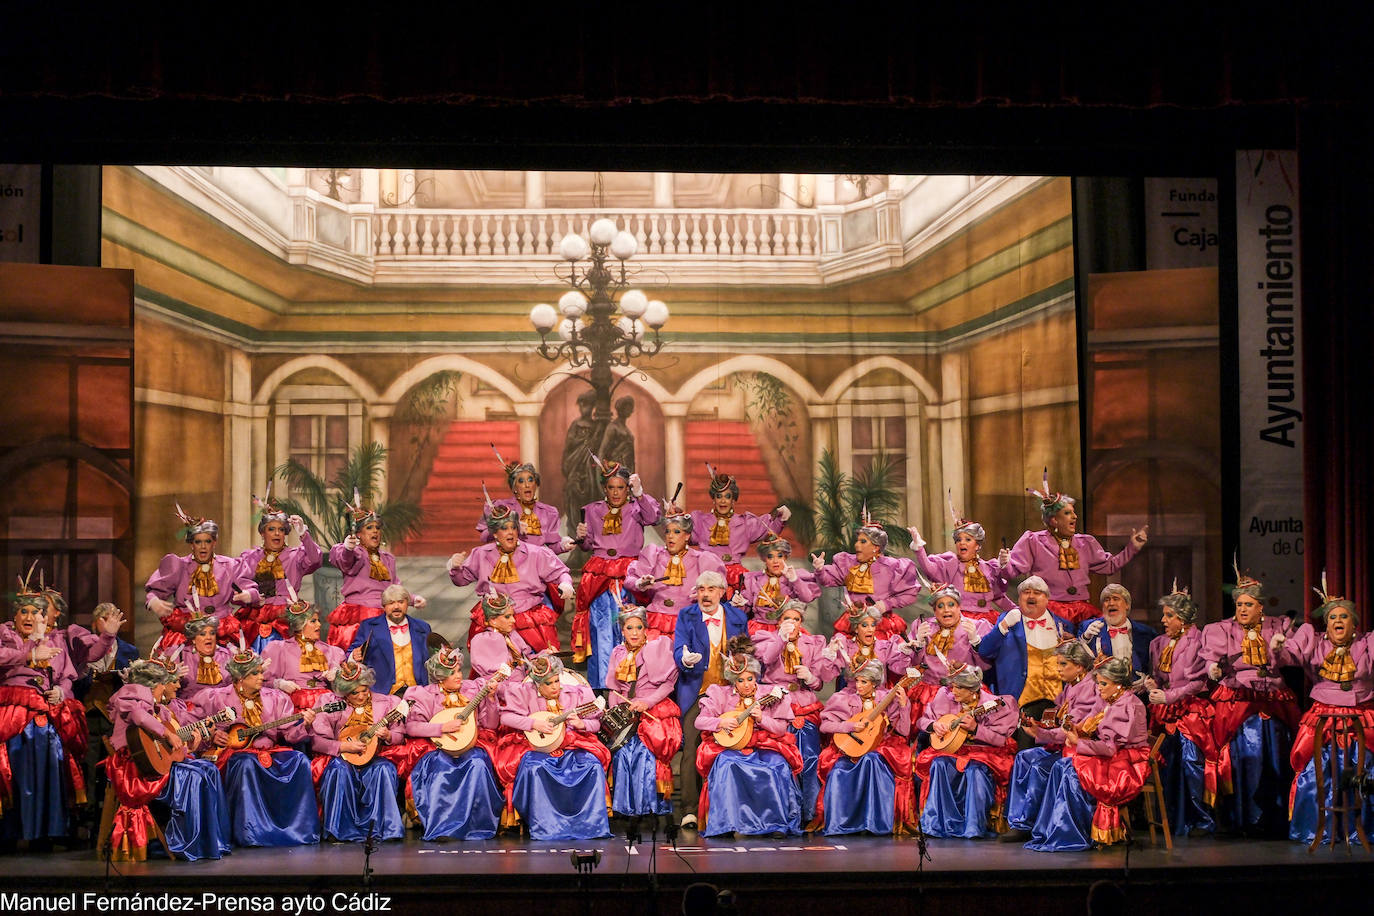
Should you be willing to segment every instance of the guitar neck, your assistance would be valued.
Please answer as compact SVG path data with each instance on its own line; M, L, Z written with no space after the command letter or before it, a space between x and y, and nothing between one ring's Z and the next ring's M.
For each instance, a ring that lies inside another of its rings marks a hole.
M868 718L875 721L879 716L884 715L886 710L896 698L898 693L904 691L915 682L914 678L903 676L888 692L884 698L870 713Z
M555 716L550 720L550 724L555 725L561 724L574 715L579 716L588 714L598 708L594 701L586 703Z
M249 729L250 733L255 736L260 735L272 729L290 724L303 718L303 713L299 712L292 715L272 721L263 724Z
M458 714L461 718L466 719L471 711L477 708L505 678L503 677L493 676L479 691Z
M184 742L190 738L194 733L217 723L228 721L232 712L228 707L218 713L185 726L180 727L177 731L178 738Z
M369 728L361 737L364 742L369 741L374 737L382 730L400 721L403 716L399 711L401 707L396 707L385 715L382 719Z

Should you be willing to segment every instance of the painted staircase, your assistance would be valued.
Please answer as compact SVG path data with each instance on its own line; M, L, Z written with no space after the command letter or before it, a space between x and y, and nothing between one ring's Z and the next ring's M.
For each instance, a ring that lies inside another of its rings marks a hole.
M691 510L709 510L710 504L706 463L710 463L718 472L733 475L738 483L741 495L737 505L740 510L760 514L769 513L782 502L772 483L759 446L747 421L689 420L685 425L684 465L686 476L684 491L687 508ZM800 548L790 529L785 527L782 535L793 545L794 557L800 556ZM669 496L678 481L668 481Z
M493 500L510 495L504 474L490 448L493 443L503 456L519 455L519 430L517 421L484 421L453 421L441 442L420 500L425 520L421 535L404 544L398 553L411 556L447 556L460 549L469 549L477 543L476 525L483 508L482 483L484 479Z

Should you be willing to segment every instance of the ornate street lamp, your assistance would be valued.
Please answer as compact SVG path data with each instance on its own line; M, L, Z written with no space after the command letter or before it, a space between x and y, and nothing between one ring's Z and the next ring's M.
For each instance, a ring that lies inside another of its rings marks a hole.
M631 282L625 266L638 250L634 235L618 230L612 219L602 218L592 222L586 238L571 232L559 242L559 253L566 263L566 273L556 268L556 275L570 287L559 299L557 309L547 303L534 306L530 313L530 321L541 337L538 354L551 361L566 360L572 368L588 367L590 371L588 380L596 396L593 419L603 429L611 418L612 366L628 366L634 357L651 357L661 350L663 343L659 333L670 315L664 302L649 299L642 291L628 288ZM646 328L652 331L652 342L645 342ZM557 339L551 342L548 334L556 329Z

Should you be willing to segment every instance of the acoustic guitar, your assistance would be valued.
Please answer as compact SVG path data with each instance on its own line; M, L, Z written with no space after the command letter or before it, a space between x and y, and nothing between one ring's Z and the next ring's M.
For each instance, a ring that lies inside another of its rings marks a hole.
M524 733L532 749L536 751L546 751L561 744L566 728L565 721L574 716L580 717L605 708L605 700L599 697L594 700L561 713L556 714L546 710L531 713L531 718L538 722L546 722L556 727L548 734L542 734L534 728L525 731Z
M208 735L208 730L216 724L232 721L235 713L232 708L226 707L213 715L177 729L176 735L184 744L174 751L163 737L138 726L131 726L127 734L127 744L130 755L140 775L145 779L156 780L167 774L174 763L182 762L188 757L188 750L184 745L197 731Z
M249 745L254 739L272 729L291 724L303 718L304 710L289 716L265 723L259 726L251 726L241 720L235 722L226 732L228 742L226 747L230 750L239 750ZM328 703L316 710L317 713L331 713L343 710L347 705L343 700Z
M967 712L949 713L940 717L936 723L943 723L949 730L942 736L932 731L930 745L933 749L953 752L958 750L965 742L970 732L956 723L966 714L970 715L977 721L993 711L1005 705L1003 700L999 697L976 706Z
M337 737L341 741L353 739L363 742L364 748L360 751L339 754L344 760L356 766L363 766L370 762L377 753L380 732L405 719L409 711L409 703L403 700L379 721L370 726L355 725L344 728Z
M870 710L861 710L849 717L848 721L857 722L859 726L855 731L847 733L836 733L832 736L835 748L852 760L856 760L872 750L881 739L888 725L888 720L885 714L886 710L899 694L904 695L906 690L918 681L919 677L909 675L900 679L888 692L885 697Z
M478 726L476 712L482 703L502 681L510 675L511 671L508 665L502 665L487 681L481 689L465 706L442 708L430 719L430 723L442 725L447 722L456 720L462 723L461 728L455 732L440 734L430 739L438 748L455 757L462 755L475 745L478 735Z
M747 746L752 737L754 726L753 716L747 714L749 708L741 704L725 715L739 719L734 727L718 729L714 734L715 742L724 749L736 749ZM761 698L756 698L757 705L763 710L778 704L784 695L782 686L774 686L770 692Z

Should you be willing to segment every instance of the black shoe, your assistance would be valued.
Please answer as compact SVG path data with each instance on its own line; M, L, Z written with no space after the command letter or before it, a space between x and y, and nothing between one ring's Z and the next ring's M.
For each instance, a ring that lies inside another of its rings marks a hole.
M1031 839L1031 832L1026 830L1010 829L998 836L998 841L1003 842L1010 843L1014 842L1019 843L1025 843Z

